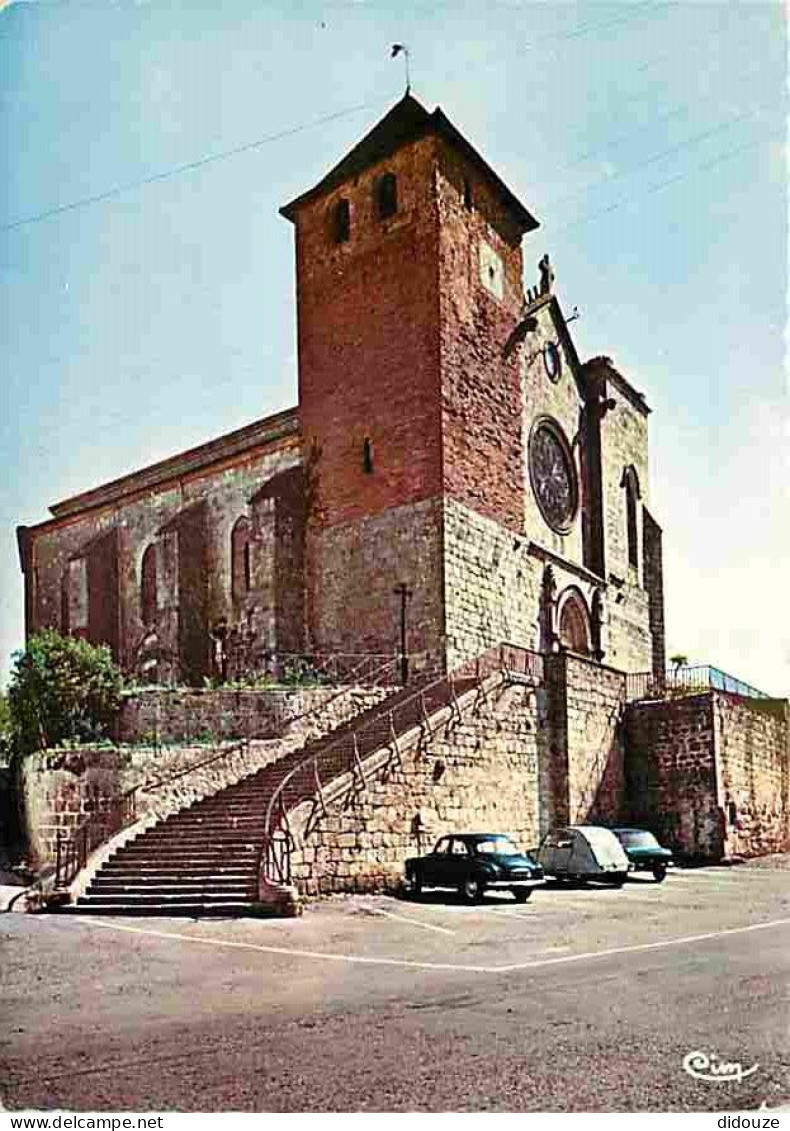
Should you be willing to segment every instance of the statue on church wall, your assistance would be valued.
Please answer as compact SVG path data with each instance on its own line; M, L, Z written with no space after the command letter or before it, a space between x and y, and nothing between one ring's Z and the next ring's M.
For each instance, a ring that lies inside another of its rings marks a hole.
M544 255L540 260L538 265L540 276L539 290L541 295L549 294L553 293L553 286L555 278L555 274L551 266L548 253Z

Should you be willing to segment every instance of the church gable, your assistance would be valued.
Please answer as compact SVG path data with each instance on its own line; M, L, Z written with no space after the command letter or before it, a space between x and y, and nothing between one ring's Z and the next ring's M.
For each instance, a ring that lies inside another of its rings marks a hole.
M578 363L557 302L553 298L529 312L533 328L527 333L521 351L521 368L524 412L523 421L526 460L524 506L526 530L533 541L581 565L583 558L582 509L586 502L582 436L584 404L578 382Z

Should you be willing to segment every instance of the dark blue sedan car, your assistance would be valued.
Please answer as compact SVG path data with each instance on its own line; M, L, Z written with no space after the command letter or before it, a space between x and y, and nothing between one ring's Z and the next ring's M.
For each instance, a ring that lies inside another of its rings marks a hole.
M545 883L542 867L527 854L523 853L509 836L492 833L458 833L443 836L438 840L432 852L426 855L407 859L405 863L406 884L410 895L418 896L424 888L432 887L456 889L467 902L480 902L487 890L510 890L518 902L525 902L535 888Z

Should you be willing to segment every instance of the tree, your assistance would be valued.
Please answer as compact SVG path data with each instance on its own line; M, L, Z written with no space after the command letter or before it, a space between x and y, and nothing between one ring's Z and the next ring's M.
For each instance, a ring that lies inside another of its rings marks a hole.
M67 741L76 742L95 741L108 735L111 723L120 701L121 675L107 647L94 645L84 640L62 635L54 629L47 629L30 638L26 649L14 654L9 696L13 736L18 753L22 755Z
M677 653L668 658L671 664L673 664L676 672L682 667L688 666L688 658L685 654Z

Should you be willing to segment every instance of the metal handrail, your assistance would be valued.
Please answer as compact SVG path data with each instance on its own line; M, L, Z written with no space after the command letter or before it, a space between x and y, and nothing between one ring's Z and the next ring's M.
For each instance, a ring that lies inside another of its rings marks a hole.
M501 644L488 649L474 660L465 662L451 672L423 683L393 708L382 703L377 714L353 732L355 757L354 766L359 760L357 740L359 734L368 731L381 721L382 715L389 715L390 729L395 734L393 714L420 699L422 722L427 725L425 694L442 684L449 684L452 703L456 704L455 685L457 681L472 678L476 684L496 672L522 674L519 664L509 662L523 657L523 675L543 681L543 655L532 650L509 644ZM286 787L298 774L312 765L317 789L320 795L322 789L318 767L318 759L339 750L348 739L348 735L344 735L297 762L281 780L270 797L265 816L262 846L259 855L259 875L268 864L275 864L275 882L290 882L290 843L292 839L288 826L284 795ZM282 842L285 850L287 866L283 869L279 853L270 852L270 846ZM273 814L278 803L283 823L281 830L272 829ZM275 837L279 830L283 834L276 842ZM264 878L272 879L271 873Z
M684 692L717 690L750 698L771 698L767 694L719 669L710 665L685 665L678 667L668 668L661 672L651 672L628 673L626 677L627 699L631 701L642 698L660 698L671 692Z

